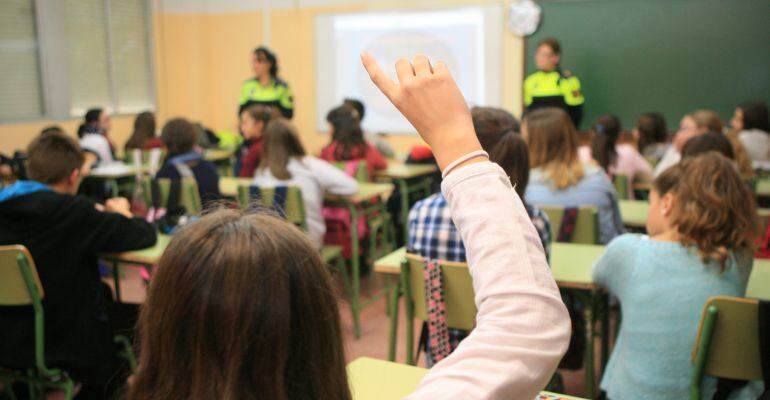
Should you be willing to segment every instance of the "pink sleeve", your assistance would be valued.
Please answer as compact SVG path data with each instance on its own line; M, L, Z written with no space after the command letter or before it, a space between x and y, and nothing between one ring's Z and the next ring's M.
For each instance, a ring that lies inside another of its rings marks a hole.
M469 164L453 172L442 181L442 190L449 203L453 220L461 233L465 245L475 293L475 302L478 309L477 326L452 354L432 368L408 399L532 399L547 384L568 346L570 335L570 320L546 261L539 238L520 199L511 186L508 178L498 165L488 162Z

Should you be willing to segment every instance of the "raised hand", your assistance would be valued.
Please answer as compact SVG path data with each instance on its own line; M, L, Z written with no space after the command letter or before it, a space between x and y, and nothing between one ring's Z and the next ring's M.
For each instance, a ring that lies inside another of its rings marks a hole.
M465 101L444 62L438 61L432 65L425 55L417 55L411 63L405 59L400 59L395 63L399 84L388 78L373 57L366 52L361 55L363 64L373 82L408 120L415 128L423 139L431 146L439 166L442 170L448 165L462 156L482 148L476 136L469 111Z

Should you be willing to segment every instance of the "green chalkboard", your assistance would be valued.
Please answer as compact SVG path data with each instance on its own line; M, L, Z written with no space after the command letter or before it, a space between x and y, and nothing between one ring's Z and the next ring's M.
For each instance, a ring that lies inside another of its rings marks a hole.
M586 102L582 127L588 127L597 116L609 112L617 114L626 127L633 126L638 116L647 111L660 111L666 116L670 130L675 130L683 114L701 108L716 110L727 124L736 105L747 100L761 99L770 104L770 0L573 0L569 1L542 1L542 22L537 32L527 39L526 68L528 74L535 71L533 55L538 41L549 36L555 36L562 44L561 66L580 78Z

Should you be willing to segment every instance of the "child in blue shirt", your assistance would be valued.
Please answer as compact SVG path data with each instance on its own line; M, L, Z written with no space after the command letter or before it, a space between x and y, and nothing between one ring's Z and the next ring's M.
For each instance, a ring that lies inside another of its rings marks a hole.
M714 151L686 160L667 170L655 180L651 193L647 227L649 235L625 234L612 241L594 267L594 281L608 289L620 302L623 318L621 329L601 383L609 399L688 399L689 384L693 371L691 355L703 307L709 297L721 295L744 297L753 260L751 248L755 237L757 215L753 196L742 180L733 162ZM732 398L757 398L753 384L732 393ZM704 398L712 398L716 382L715 378L705 378L703 385Z

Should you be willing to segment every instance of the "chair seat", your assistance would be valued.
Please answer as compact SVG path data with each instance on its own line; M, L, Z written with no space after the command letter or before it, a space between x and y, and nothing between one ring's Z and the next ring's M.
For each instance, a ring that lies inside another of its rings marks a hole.
M334 245L325 245L320 249L322 260L327 264L329 264L336 259L342 255L342 247Z

